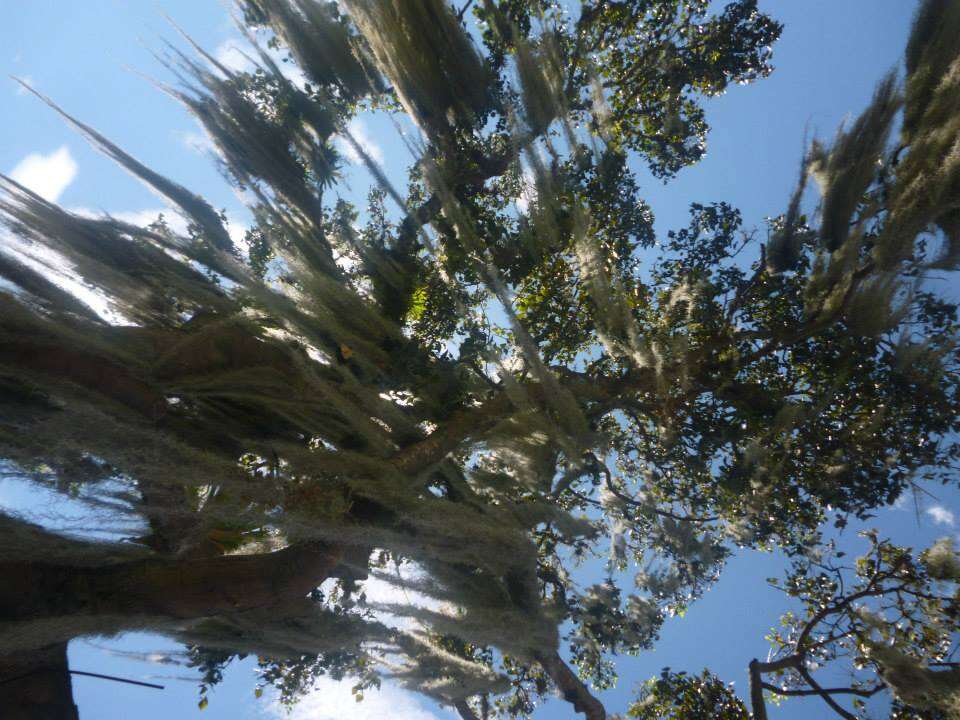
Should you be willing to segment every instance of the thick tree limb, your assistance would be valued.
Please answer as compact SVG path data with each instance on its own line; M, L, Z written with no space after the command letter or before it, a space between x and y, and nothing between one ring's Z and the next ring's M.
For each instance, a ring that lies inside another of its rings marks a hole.
M455 708L460 716L464 720L480 720L478 716L473 711L465 700L459 700L454 705Z
M489 430L498 423L513 406L506 394L502 393L476 408L467 408L455 413L444 423L426 438L405 448L394 455L390 461L399 471L411 474L422 471L439 462L449 453L458 447L466 439Z
M535 657L559 689L564 699L572 704L575 711L581 713L589 720L606 720L606 713L605 709L598 699L594 697L586 686L567 665L555 650L548 654L539 654Z
M759 661L755 659L749 663L749 685L751 706L752 710L753 720L768 720L763 693L764 686Z
M801 661L801 655L793 655L770 662L761 662L757 660L753 660L751 665L755 663L760 673L768 673L797 667Z
M99 567L81 567L21 562L4 562L0 569L5 581L0 593L0 616L9 624L77 615L106 615L120 617L158 616L180 619L191 619L279 605L301 599L324 580L340 560L341 549L318 543L304 543L274 553L189 560L147 559Z
M755 659L749 663L749 684L751 704L754 720L768 720L763 693L766 684L762 680L763 673L799 667L802 661L801 655L792 655L775 661L763 663Z

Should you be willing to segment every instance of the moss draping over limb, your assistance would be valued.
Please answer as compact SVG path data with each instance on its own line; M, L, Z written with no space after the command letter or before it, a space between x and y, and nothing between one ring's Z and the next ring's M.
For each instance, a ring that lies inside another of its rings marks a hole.
M366 48L357 45L364 42L363 36L356 34L336 6L299 0L289 3L282 0L245 0L248 18L252 16L258 26L261 22L275 30L293 55L297 63L308 75L310 79L322 87L333 85L338 93L349 99L357 98L372 92L383 91L376 66L369 62Z
M470 39L447 3L437 0L409 3L398 0L375 2L368 0L349 0L346 4L351 17L371 49L378 68L389 79L406 111L420 126L429 138L442 137L459 124L473 125L489 107L491 78Z
M48 98L35 90L27 84L20 81L21 85L30 92L36 95L84 135L94 146L168 200L180 208L184 213L201 227L209 242L222 251L232 247L232 242L219 216L208 203L179 184L164 177L142 164L91 127L77 120L65 112Z
M897 498L918 471L946 474L956 453L949 440L958 429L956 307L919 285L933 267L954 268L957 3L927 2L917 19L902 89L892 75L882 81L871 104L830 146L815 145L766 248L740 255L754 240L735 208L694 203L689 226L658 239L631 165L635 150L664 175L700 158L705 125L696 97L763 74L778 27L749 0L737 0L712 20L699 0L667 14L626 4L586 2L576 20L539 3L477 3L472 17L446 3L352 0L343 7L303 0L246 0L246 19L303 67L308 83L291 82L272 54L257 46L250 71L233 71L196 46L199 59L171 50L179 86L164 88L196 114L217 148L223 174L251 200L254 225L234 248L219 214L187 190L149 170L84 123L63 115L93 143L176 205L192 222L183 237L160 221L146 228L68 213L9 179L0 179L0 216L12 239L1 242L0 274L14 289L0 291L0 456L42 487L66 491L111 481L100 500L148 522L149 533L126 544L84 543L6 518L0 527L8 577L0 653L131 628L151 629L218 653L249 652L281 658L278 674L326 670L373 684L376 670L474 716L496 705L520 717L553 687L591 720L606 716L590 689L612 685L611 655L650 648L665 617L684 611L715 579L734 544L778 544L791 553L804 551L828 511L863 514ZM402 192L366 152L359 152L376 183L367 215L329 191L339 180L335 134L347 138L356 112L401 110L421 129L424 147ZM410 623L397 629L369 616L364 583L387 581L410 563L423 577L400 583L436 603L382 602L376 608ZM95 292L126 325L111 324L57 284L57 273ZM608 560L609 581L583 587L575 565L591 557ZM801 202L808 172L822 182L819 215L807 217ZM888 141L901 104L906 116L901 150ZM946 236L943 252L933 252L925 233L935 226Z

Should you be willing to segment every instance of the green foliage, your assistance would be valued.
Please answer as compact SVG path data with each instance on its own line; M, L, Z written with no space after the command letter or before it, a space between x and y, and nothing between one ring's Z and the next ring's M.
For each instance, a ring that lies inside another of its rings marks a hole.
M830 543L797 560L785 580L773 584L802 603L802 612L784 614L780 627L771 631L772 660L797 658L773 673L777 684L770 689L786 696L808 687L818 688L812 672L839 662L852 667L849 688L828 693L854 694L851 704L857 717L868 717L864 700L889 686L897 702L893 717L928 717L930 713L943 713L949 718L960 706L960 680L951 659L955 650L955 638L960 625L957 603L960 577L960 560L949 537L914 557L909 549L895 546L872 532L861 533L870 544L867 553L849 565ZM842 700L844 695L834 695L834 703Z
M771 46L779 37L782 26L757 10L756 0L741 0L729 3L718 16L709 16L707 0L672 0L668 2L605 2L585 3L575 41L591 58L591 66L584 68L584 75L595 71L604 89L609 91L611 118L607 129L614 144L642 153L648 160L652 173L661 177L671 177L683 167L699 160L705 152L708 124L696 97L722 95L731 83L747 83L770 73Z
M666 667L658 678L647 681L638 699L627 711L627 717L639 720L747 720L751 717L743 703L733 692L731 688L706 670L701 675L690 675L684 672L673 672Z

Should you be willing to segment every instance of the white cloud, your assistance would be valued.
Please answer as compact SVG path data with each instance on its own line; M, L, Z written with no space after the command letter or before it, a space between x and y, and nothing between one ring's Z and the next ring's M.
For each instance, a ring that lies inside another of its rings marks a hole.
M289 720L341 720L348 717L352 720L371 720L385 718L396 720L440 720L453 717L451 713L427 707L415 694L384 681L380 690L372 689L364 691L364 700L357 703L351 691L351 683L348 679L341 682L321 677L315 690L301 700L289 712L277 703L272 704L269 711L274 718Z
M930 516L935 524L940 525L955 526L955 516L953 512L942 506L937 505L926 509L926 513Z
M382 164L384 160L384 155L380 146L372 139L366 126L361 119L354 117L348 125L347 130L354 140L375 163ZM336 139L336 146L338 150L350 162L354 164L362 164L361 156L349 142L343 137L338 135Z
M127 211L110 212L109 216L117 220L139 227L146 227L157 221L160 214L164 215L164 220L171 231L176 235L184 237L188 235L189 220L179 210L166 206ZM245 238L249 225L245 218L234 213L227 213L227 231L232 241L244 254L247 249ZM96 219L103 218L106 213L84 207L70 207L70 212L85 217Z
M248 249L245 238L249 225L243 219L232 213L227 213L227 230L229 235L235 246L241 249L245 254Z
M893 503L892 508L896 510L906 510L912 498L912 494L908 494L907 492L902 492L897 498L895 502Z
M18 297L23 291L21 287L6 278L0 277L0 292L8 293Z
M172 232L178 235L185 236L188 232L188 220L177 210L168 206L164 207L147 208L139 210L111 212L107 213L84 207L72 207L68 210L77 215L93 219L103 219L107 214L116 220L140 227L145 227L155 222L162 213L165 221Z
M530 195L525 188L521 193L521 195L515 199L515 205L521 213L526 213L528 212L531 199L533 199L531 195Z
M251 58L251 51L247 45L235 39L230 39L220 44L213 53L216 60L229 69L235 72L246 72L253 69L254 63Z
M48 155L37 153L28 154L10 173L10 177L50 202L56 202L65 190L73 181L77 175L78 167L68 148L65 144Z
M521 181L522 185L520 195L514 201L517 208L521 213L527 213L531 202L535 201L537 196L536 180L533 171L526 167L522 174Z
M201 130L195 130L191 131L185 131L179 134L180 139L183 144L190 149L201 154L206 154L212 152L216 152L216 148L213 142L207 133Z
M157 207L134 211L126 211L110 213L111 217L123 222L140 227L145 227L155 222L161 213L165 220L172 231L178 234L185 234L187 230L187 220L176 211L168 207L161 208Z
M410 588L404 586L398 577L397 582L391 582L386 579L370 575L364 582L363 591L366 597L366 602L370 607L396 605L411 605L424 608L436 609L440 606L438 602Z
M213 54L216 60L233 72L241 73L253 71L256 65L257 52L247 43L235 38L222 42L216 49ZM282 74L295 86L302 89L307 80L305 74L296 64L289 62L284 62L284 56L280 51L272 49L266 49L266 53L276 64Z

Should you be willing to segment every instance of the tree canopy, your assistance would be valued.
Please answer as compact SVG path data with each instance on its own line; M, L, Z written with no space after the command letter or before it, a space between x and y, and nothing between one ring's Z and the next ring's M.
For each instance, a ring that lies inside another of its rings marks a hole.
M659 237L633 169L639 161L664 182L704 156L708 126L702 100L767 75L781 26L749 0L735 0L716 12L703 0L485 0L453 6L442 0L241 0L239 25L256 47L249 71L229 69L201 47L168 51L175 84L160 87L191 110L216 147L215 158L256 219L241 237L195 191L160 175L34 89L91 143L165 198L189 223L182 234L164 216L147 226L72 213L0 175L0 457L37 484L145 522L145 535L108 541L67 535L0 514L0 693L27 718L75 718L64 648L74 638L148 628L183 642L207 689L239 654L258 656L260 682L293 703L322 674L348 679L359 696L386 676L455 708L464 719L527 716L553 690L590 720L608 717L594 693L616 681L615 655L651 649L667 616L684 612L718 577L728 556L742 548L780 546L796 563L780 586L806 608L773 633L774 655L750 665L750 709L713 675L666 671L647 685L626 717L767 718L766 698L817 694L838 717L863 717L863 697L890 692L894 718L958 717L960 682L954 651L960 560L947 540L917 555L870 535L870 553L850 566L821 536L825 520L840 524L894 502L920 479L955 483L959 419L957 305L926 281L960 264L960 1L922 0L903 64L880 83L869 106L829 142L813 141L800 159L796 190L765 228L745 229L738 209L702 198L691 204L689 225ZM405 185L381 168L350 132L350 119L366 111L414 124ZM376 178L365 209L336 197L344 169L340 137ZM427 599L387 605L367 601L364 585L377 579ZM849 687L822 687L812 668L844 663L856 672ZM108 310L98 312L69 291L65 276L96 293ZM606 563L606 580L587 586L577 571L583 563ZM811 177L819 194L816 209L804 202Z

